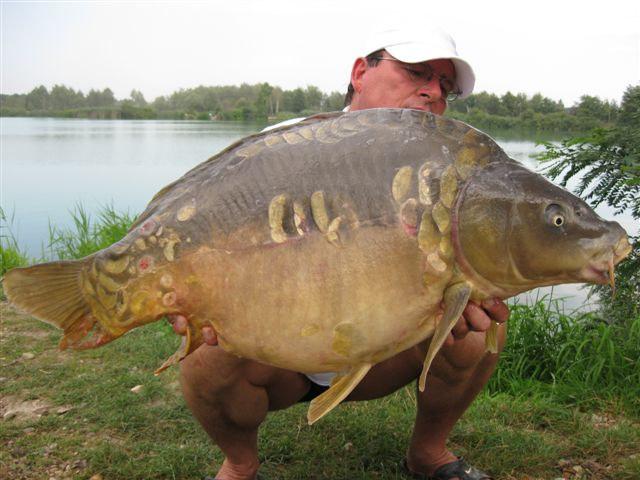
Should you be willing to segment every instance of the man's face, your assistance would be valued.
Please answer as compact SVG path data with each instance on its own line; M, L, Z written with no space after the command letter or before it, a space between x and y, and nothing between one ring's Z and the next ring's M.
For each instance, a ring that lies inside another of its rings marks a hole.
M455 78L455 70L452 62L447 59L432 60L427 62L414 64L405 63L395 60L387 52L382 52L379 56L390 60L380 60L376 66L372 67L368 66L365 59L361 58L355 61L351 79L355 92L351 105L351 110L386 107L393 108L411 108L429 111L435 114L442 114L446 109L446 93L441 90L440 79L453 85ZM435 74L427 81L429 70Z

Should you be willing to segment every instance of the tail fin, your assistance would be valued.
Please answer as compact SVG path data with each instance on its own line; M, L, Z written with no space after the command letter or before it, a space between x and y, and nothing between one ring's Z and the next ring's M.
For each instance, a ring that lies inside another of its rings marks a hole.
M113 339L112 335L104 330L93 314L81 291L81 273L93 260L93 256L78 260L51 262L24 268L17 268L10 271L3 277L3 287L9 301L15 306L41 320L63 329L65 334L60 343L61 350L69 347L77 349L94 348Z

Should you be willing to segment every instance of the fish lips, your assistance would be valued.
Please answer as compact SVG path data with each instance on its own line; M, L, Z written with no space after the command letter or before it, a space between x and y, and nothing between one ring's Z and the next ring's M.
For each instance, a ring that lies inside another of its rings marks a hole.
M615 289L614 269L616 265L622 261L628 256L632 248L625 233L620 239L613 249L608 254L593 261L579 271L578 278L583 281L599 284L609 284Z

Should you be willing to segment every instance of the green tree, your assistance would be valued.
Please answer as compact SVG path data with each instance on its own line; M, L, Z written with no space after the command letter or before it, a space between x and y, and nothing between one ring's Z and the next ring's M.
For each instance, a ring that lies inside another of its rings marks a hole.
M504 113L502 105L500 99L497 95L485 92L481 92L475 96L475 107L488 113L494 115L500 115Z
M576 193L582 196L594 206L605 203L616 209L618 213L629 212L634 219L640 220L640 85L628 87L623 96L620 112L616 124L610 128L597 128L584 137L566 139L558 146L546 144L541 160L551 162L547 173L552 179L560 178L560 182L564 187L570 179L581 173L581 179L576 188ZM622 263L618 269L617 293L614 299L608 295L602 287L594 287L604 307L604 312L620 323L640 316L640 231L631 232L633 251L629 259ZM601 108L602 104L597 98L584 96L581 105Z
M278 114L282 105L283 99L283 90L279 87L275 86L273 89L269 99L270 106L270 110L271 114L276 115Z
M305 101L305 92L300 88L293 90L287 90L283 92L283 110L296 113L299 113L306 108Z
M564 109L562 102L556 102L546 97L539 93L535 93L528 103L531 109L536 113L548 114L555 112L563 111Z
M509 91L501 97L501 101L503 109L506 114L510 116L518 116L526 110L526 96L523 94L514 95Z
M234 119L237 120L246 121L251 120L255 118L255 110L253 105L250 101L243 97L241 97L236 103L234 113Z
M169 110L169 104L168 99L164 96L160 96L155 99L154 100L151 105L154 110L158 112L163 112Z
M130 94L130 99L134 106L139 107L145 107L147 106L147 102L145 99L143 94L139 90L133 89Z
M105 88L104 90L100 91L92 89L89 92L86 97L86 105L89 107L99 108L104 107L110 107L115 105L116 101L113 93L110 88Z
M314 86L307 86L307 87L304 93L304 108L316 111L322 111L323 94L318 87Z
M14 94L8 95L4 94L0 94L0 105L3 111L10 110L18 111L24 113L25 109L25 105L26 95L22 94Z
M85 99L83 93L79 91L77 92L74 90L63 85L55 85L52 89L49 96L49 108L57 111L78 108L84 106Z
M265 119L269 116L270 112L270 99L274 88L267 83L262 83L259 90L258 97L255 103L255 112L256 118Z
M587 95L583 95L575 108L575 114L580 117L594 118L604 122L610 122L615 119L615 116L617 112L617 108L615 104L607 101L601 101L598 97Z
M27 111L43 110L47 110L49 107L49 93L46 87L40 85L27 94L25 101Z
M322 111L339 111L344 108L344 104L345 94L337 91L332 91L324 100Z

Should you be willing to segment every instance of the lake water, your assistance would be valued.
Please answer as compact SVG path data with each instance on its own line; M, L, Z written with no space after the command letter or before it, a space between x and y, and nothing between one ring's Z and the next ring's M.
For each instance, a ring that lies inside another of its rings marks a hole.
M0 204L8 216L13 216L11 230L24 250L32 256L40 256L48 238L48 225L66 226L72 223L69 211L80 202L90 214L97 212L101 206L112 204L117 211L141 212L154 194L164 186L238 139L260 130L264 125L227 122L139 121L114 120L110 121L40 118L0 118ZM531 155L542 150L533 139L506 138L496 133L495 138L510 156L533 169L538 167ZM566 297L566 309L585 308L585 292L578 285L554 287L554 297ZM629 233L637 233L637 227L630 216L615 217ZM601 206L597 213L608 219L614 218L612 210ZM549 291L531 293L528 298L534 298Z

